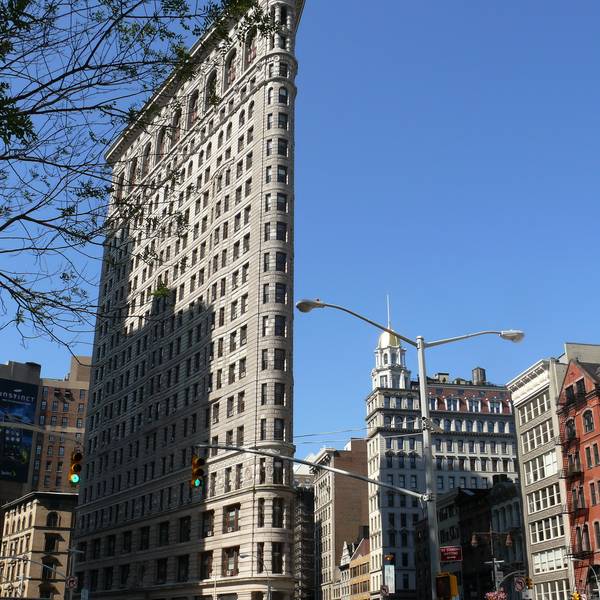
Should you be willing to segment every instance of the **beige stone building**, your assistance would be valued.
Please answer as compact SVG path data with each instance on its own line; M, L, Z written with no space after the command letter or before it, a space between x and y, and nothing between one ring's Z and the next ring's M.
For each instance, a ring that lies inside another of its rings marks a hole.
M288 600L294 592L292 550L293 473L289 461L211 448L206 455L206 476L200 489L190 488L191 458L199 443L252 446L289 456L293 455L292 342L294 171L295 36L303 5L299 0L259 0L280 29L272 35L241 34L239 23L230 23L232 45L225 45L211 32L192 49L196 68L192 78L183 82L174 75L148 102L143 113L153 122L132 125L114 143L107 156L114 169L115 200L140 207L139 217L117 229L106 242L99 301L101 315L96 326L91 395L86 426L85 459L76 534L82 554L76 568L84 587L97 600L127 595L130 600L261 599L270 587L273 600Z
M350 560L349 566L350 572L350 600L370 600L370 549L369 538L367 537L361 540L354 552Z
M314 479L315 501L315 543L316 599L321 600L333 600L337 594L334 589L341 590L339 567L346 542L361 537L368 522L367 483L322 470L317 470ZM343 450L323 448L314 459L315 463L342 469L366 476L367 472L367 458L366 441L361 439L352 439Z
M450 379L449 373L439 373L427 380L429 410L435 430L432 436L435 493L440 494L456 488L489 488L497 476L504 475L515 482L518 478L516 439L510 394L505 386L490 383L483 368L474 368L471 380L459 378ZM419 387L406 365L405 351L398 338L384 332L380 335L375 354L375 368L371 371L372 391L366 398L368 469L369 478L421 493L426 490L421 425ZM418 596L415 556L415 525L423 516L423 507L417 498L391 492L369 483L369 519L372 599L380 598L381 585L387 584L400 600L415 600ZM385 558L389 554L394 560L394 586L384 580Z
M34 491L4 505L0 510L0 515L3 521L0 564L0 598L43 598L62 600L65 596L65 577L68 573L70 540L78 494Z

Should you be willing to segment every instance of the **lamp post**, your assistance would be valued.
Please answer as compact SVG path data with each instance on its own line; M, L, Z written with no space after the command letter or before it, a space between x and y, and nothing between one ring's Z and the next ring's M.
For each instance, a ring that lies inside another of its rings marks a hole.
M417 349L418 361L421 419L422 418L423 452L425 464L425 475L429 540L428 540L431 568L430 577L432 593L436 588L436 576L440 571L439 540L437 514L433 484L434 480L433 455L431 443L431 431L432 425L429 413L429 405L427 395L427 382L425 356L425 349L483 335L498 335L503 339L515 342L521 341L524 337L524 332L517 330L487 330L454 337L428 342L420 335L414 340L400 334L392 329L359 314L343 306L327 303L320 300L303 299L295 304L300 312L306 313L316 308L332 308L346 313L398 338Z
M498 593L501 584L505 578L500 579L499 580L497 566L505 561L496 559L495 555L494 536L499 536L506 535L505 546L508 548L512 547L513 543L510 532L499 532L493 531L491 522L490 525L490 529L486 532L472 532L471 545L475 549L478 545L478 536L489 536L491 556L491 561L489 561L492 566L493 581L494 589Z

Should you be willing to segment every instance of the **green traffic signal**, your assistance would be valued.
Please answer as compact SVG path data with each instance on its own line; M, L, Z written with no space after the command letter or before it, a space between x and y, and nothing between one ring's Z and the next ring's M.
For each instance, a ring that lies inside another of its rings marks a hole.
M193 482L194 487L200 487L201 483L200 479L196 478Z
M79 483L80 479L79 475L75 473L73 474L72 474L70 478L70 482L73 484L75 484Z

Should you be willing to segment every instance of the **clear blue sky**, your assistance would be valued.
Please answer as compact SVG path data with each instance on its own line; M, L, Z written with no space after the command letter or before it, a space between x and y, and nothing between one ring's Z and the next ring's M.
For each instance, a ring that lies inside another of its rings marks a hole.
M393 325L408 336L444 337L489 328L523 328L528 338L518 346L489 336L434 350L428 356L428 372L448 371L454 376L470 377L471 367L485 366L490 380L502 384L540 358L561 353L563 341L600 342L598 254L600 168L600 4L589 2L426 2L335 0L308 0L298 38L299 71L296 125L296 297L319 297L348 306L384 322L386 292L391 296ZM334 311L316 311L295 320L295 434L363 427L377 331ZM38 342L23 351L12 332L3 332L0 359L42 361L46 375L63 375L69 362L66 353ZM321 444L298 444L301 457ZM408 365L416 372L415 354L408 350ZM349 433L313 439L343 440Z

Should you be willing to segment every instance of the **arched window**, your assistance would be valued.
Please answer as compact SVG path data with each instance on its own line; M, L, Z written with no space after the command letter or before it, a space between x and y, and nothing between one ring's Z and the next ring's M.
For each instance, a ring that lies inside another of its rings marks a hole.
M287 106L288 102L289 94L287 88L283 86L279 88L278 99L279 103L286 104Z
M138 162L137 157L134 157L131 162L129 176L129 185L131 186L135 184L136 183Z
M387 353L384 353L383 358L383 364L386 365L388 364L388 357Z
M444 422L444 429L446 432L450 432L451 430L451 426L452 422L451 419L445 419Z
M245 44L245 67L249 66L256 58L257 52L257 32L256 28L252 28L246 35Z
M491 433L493 433L495 429L494 422L492 421L488 421L487 424L487 431Z
M288 9L286 6L282 5L280 7L280 23L284 26L288 25L287 24L288 16Z
M203 164L204 158L204 151L201 151L199 154L198 162L198 166L200 166Z
M247 115L249 119L253 116L254 107L254 103L253 101L249 103L248 110L248 115Z
M460 419L456 419L455 422L455 431L459 432L462 431L462 422Z
M223 144L224 140L224 136L223 131L221 131L218 136L218 140L217 145L219 149Z
M161 161L165 153L165 145L166 127L162 126L159 131L157 139L156 158L156 163Z
M590 543L588 526L586 523L583 527L582 538L582 549L586 551L590 551Z
M225 89L227 89L233 84L236 79L236 65L237 53L234 49L229 56L226 62L225 69Z
M181 136L181 128L182 124L181 122L182 112L179 107L175 112L173 117L172 124L172 130L171 141L172 139L171 147L173 147L179 140Z
M245 112L243 109L240 113L239 118L239 125L240 127L244 125L245 123Z
M267 100L268 104L271 104L273 100L273 88L269 88L267 94Z
M593 415L591 410L589 410L583 413L583 420L584 430L586 433L594 430L594 424Z
M232 133L232 125L233 124L229 123L226 129L226 139L227 141L231 139Z
M188 128L192 127L198 118L199 90L195 90L191 96L188 108Z
M484 427L483 421L477 421L477 432L483 433Z
M118 200L122 199L123 193L124 179L125 175L122 171L118 177L115 193L117 201Z
M219 102L219 99L217 93L217 74L215 70L208 76L205 91L205 110L209 110L213 106Z
M149 141L144 148L142 167L142 177L146 176L150 169L150 158L152 149L152 145Z
M395 352L392 352L390 356L390 360L392 365L396 364L397 358L397 356Z
M53 527L53 528L57 527L59 522L58 515L56 512L49 512L47 516L46 522L46 526L49 527Z
M206 151L206 158L209 159L211 155L212 151L212 145L210 142L207 146Z

